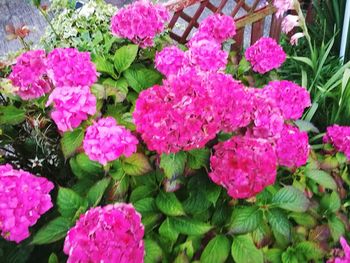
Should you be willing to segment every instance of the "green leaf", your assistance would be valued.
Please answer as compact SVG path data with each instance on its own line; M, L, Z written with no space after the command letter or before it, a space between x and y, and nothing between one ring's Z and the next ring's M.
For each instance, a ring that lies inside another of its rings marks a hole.
M211 203L208 199L203 189L195 188L189 192L189 196L188 197L183 203L184 208L186 212L186 213L193 214L200 214L208 210L211 205Z
M166 193L162 191L160 191L156 199L156 204L160 211L169 216L177 216L184 215L185 213L182 205L180 201L179 201L174 193Z
M161 225L158 230L160 235L168 239L173 242L176 242L177 239L179 235L180 234L176 231L175 231L170 222L169 218L166 218Z
M64 157L67 159L74 154L78 147L79 148L80 147L84 138L84 132L82 128L77 128L76 130L70 131L64 133L61 139L61 147Z
M67 188L60 187L58 193L57 200L58 210L63 217L69 218L73 218L80 207L86 205L85 200L71 189Z
M236 263L263 263L263 253L259 250L255 246L251 237L248 233L247 235L239 235L234 237L232 244L231 250L232 256Z
M297 212L305 212L308 208L310 203L306 196L305 197L304 193L292 186L284 186L286 187L280 189L274 196L271 202L281 208L292 211Z
M142 199L133 204L135 205L134 206L137 211L142 214L153 212L157 212L158 210L156 204L155 199L151 197L147 197L147 198Z
M145 248L145 252L144 263L153 263L160 262L163 256L163 254L162 250L158 244L158 243L151 239L145 239L144 242Z
M229 226L230 232L231 232L235 234L242 234L250 232L256 229L258 226L263 220L263 214L261 210L260 211L258 207L243 207L235 208L233 211L231 219L230 228Z
M300 261L298 259L297 254L294 248L290 247L284 252L283 251L282 258L282 263L299 263Z
M103 172L103 168L102 165L97 162L90 160L88 156L86 154L82 153L81 153L76 156L76 160L78 165L83 171L92 175L97 175L102 173Z
M272 263L281 263L282 261L281 257L283 252L281 249L276 248L272 248L265 252L265 256L267 260L267 262Z
M180 175L182 175L184 170L187 158L187 156L185 152L179 152L175 154L174 153L168 154L162 154L161 156L160 165L159 165L164 171L164 173L167 178L171 179Z
M51 253L48 260L48 263L59 263L59 261L57 255L55 253Z
M293 122L298 126L298 128L302 131L311 132L318 133L319 133L319 132L318 128L311 123L311 122L303 120L297 120Z
M81 169L76 160L76 158L70 158L69 162L70 166L71 169L74 175L79 179L84 179L85 175L86 175L84 171Z
M302 253L304 256L308 261L322 259L324 255L324 253L323 251L316 243L308 241L303 241L299 243L298 243L295 248L297 251L297 253Z
M151 171L152 169L146 156L142 153L136 153L127 158L122 159L122 167L126 174L133 176L137 176L145 174Z
M111 76L115 79L117 79L118 78L115 73L114 69L113 64L106 59L101 56L97 56L94 58L94 62L96 66L96 70L99 72L104 73Z
M130 45L123 46L117 50L116 51L114 57L114 65L117 71L120 73L128 69L135 59L137 55L138 50L138 46L137 45L129 44Z
M316 226L317 222L315 218L309 214L305 213L301 213L293 212L289 214L289 218L290 217L298 224L304 226L308 228L312 228Z
M203 235L209 231L209 230L213 227L208 224L197 220L184 217L181 218L177 217L170 217L169 220L172 227L178 232L185 235L191 235L195 236L199 235Z
M305 176L309 178L328 189L335 190L337 189L337 185L333 177L326 172L321 170L306 170L305 172Z
M133 203L134 203L139 200L146 197L150 196L154 193L156 189L153 187L149 185L142 185L137 187L131 192L130 197L130 202Z
M106 87L106 90L107 96L114 96L116 99L117 97L116 102L120 102L123 101L128 93L128 84L125 78L121 78L117 80L111 79L113 78L109 78L105 80L104 80L102 84ZM121 100L120 96L123 96L123 100ZM117 92L118 90L120 93L120 94Z
M65 237L67 233L71 226L71 222L69 219L62 217L58 217L50 222L39 230L34 236L33 240L32 240L31 244L38 245L47 244L55 242Z
M123 75L128 82L128 83L137 93L158 83L161 81L162 77L157 71L151 69L136 67L131 67L124 71Z
M87 198L89 205L94 207L98 205L100 202L102 198L104 193L109 185L111 180L110 178L104 178L93 185L89 190L87 194Z
M214 262L219 263L224 263L228 257L230 252L230 243L227 237L223 235L217 235L208 243L203 252L201 255L200 262L203 263L210 263Z
M202 148L204 149L196 149L189 151L188 152L188 166L192 169L199 169L203 167L205 168L208 166L210 154L210 150L206 148Z
M15 125L19 124L24 121L26 117L25 113L26 113L24 109L19 109L12 105L8 105L10 106L0 106L0 125L5 125L3 124L11 125Z
M328 223L332 237L334 241L338 241L342 235L343 236L345 233L345 228L344 224L336 215L332 215L328 220Z
M283 211L279 209L270 209L267 215L268 221L275 236L277 235L281 235L287 239L288 240L290 240L291 236L291 225L287 217Z
M325 213L335 213L340 209L341 205L341 201L339 196L337 192L335 191L333 191L330 195L328 194L324 195L321 200L320 203L321 206Z

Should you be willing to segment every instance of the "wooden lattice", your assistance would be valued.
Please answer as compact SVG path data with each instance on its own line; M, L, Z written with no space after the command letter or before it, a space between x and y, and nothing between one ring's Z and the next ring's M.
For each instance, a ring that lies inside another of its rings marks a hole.
M264 34L264 28L269 27L268 34L271 38L278 39L281 31L281 18L277 18L274 14L276 10L270 0L266 5L266 0L216 0L217 6L213 4L214 0L172 0L166 4L169 10L173 11L174 13L169 25L171 30L170 35L174 40L184 45L188 40L192 31L199 26L199 22L211 13L223 13L227 15L231 15L236 21L237 34L234 38L235 42L232 47L233 50L240 51L243 46L245 30L246 26L251 25L250 45L254 43ZM179 33L176 27L180 20L184 20L180 24L185 25L182 32ZM271 22L269 25L265 25L265 19L269 16L271 16Z

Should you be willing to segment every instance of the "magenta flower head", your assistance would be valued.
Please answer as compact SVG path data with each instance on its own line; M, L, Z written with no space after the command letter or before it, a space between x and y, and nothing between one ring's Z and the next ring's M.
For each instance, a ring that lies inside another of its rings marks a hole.
M243 84L238 81L233 79L231 75L222 73L211 73L208 78L209 82L207 86L210 90L214 105L220 117L221 123L221 129L225 132L233 132L240 128L248 126L251 122L252 119L251 116L253 109L252 97Z
M34 50L32 51L28 51L24 53L17 58L17 63L12 67L12 71L9 77L9 79L13 82L11 83L19 89L15 92L24 100L35 99L40 97L49 92L51 89L50 83L47 77L46 55L44 50Z
M178 74L181 70L182 68L186 67L189 63L184 51L180 50L178 47L174 46L169 46L171 47L166 47L155 55L155 65L158 70L159 71L166 76L174 75Z
M191 64L196 67L200 70L205 71L216 71L225 69L227 63L228 53L221 49L221 45L216 42L203 39L197 42L193 42L190 48L186 53Z
M96 111L96 98L91 92L89 86L83 86L81 87L63 87L57 88L51 93L47 102L46 106L53 104L54 109L51 114L51 118L53 119L57 126L60 131L64 132L68 130L72 130L80 125L82 121L87 120L88 115L94 115Z
M285 124L280 137L276 143L276 152L278 159L278 164L291 168L297 168L305 164L306 164L309 155L310 149L307 132L301 131L296 127L289 125Z
M268 37L266 38L261 38L254 44L247 49L245 53L245 56L252 66L253 71L263 74L274 69L279 68L283 64L286 59L286 55L281 46L273 39Z
M232 198L239 199L249 198L254 196L260 192L266 187L273 184L275 182L277 165L277 159L273 147L267 140L248 137L236 136L225 142L221 142L214 147L215 152L210 159L211 171L208 176L217 184L222 186L227 189L228 193Z
M267 138L275 139L279 138L283 129L284 119L282 113L275 100L265 94L262 89L250 88L249 91L252 96L253 110L252 115L253 125L249 131L253 137L262 138L269 139Z
M30 236L29 228L35 224L39 218L53 206L49 193L54 187L53 183L42 177L38 177L28 172L13 169L11 165L5 164L7 165L0 165L0 234L6 239L18 243Z
M140 134L150 150L154 150L160 153L175 153L181 150L189 150L203 147L209 141L214 138L219 130L220 124L219 116L208 87L208 76L204 73L193 70L189 70L180 75L174 75L165 81L163 86L155 86L141 92L136 102L135 110L133 115L137 130Z
M295 120L301 118L303 113L305 109L311 105L311 101L309 92L304 88L290 81L283 80L281 81L271 81L268 85L264 87L263 92L269 97L273 98L282 112L284 119L289 120Z
M233 38L236 33L236 28L234 20L231 16L219 14L215 14L208 17L201 22L198 29L196 33L191 39L188 46L192 46L193 43L204 39L217 42L219 44L221 44L228 39Z
M340 126L335 124L335 125L328 127L327 130L326 134L323 139L324 142L327 143L333 144L335 148L339 151L344 153L349 160L350 160L350 126Z
M92 208L80 217L75 226L68 231L64 244L64 253L69 256L67 263L83 262L126 263L143 263L144 251L144 243L142 239L144 235L144 228L141 222L141 218L140 214L136 212L133 206L129 204L118 203L100 207Z
M165 24L169 17L169 13L163 5L159 4L154 4L147 0L140 0L124 7L117 11L117 12L112 18L111 25L111 29L112 33L118 37L126 38L139 45L144 48L148 47L153 45L153 41L156 35L161 33L165 29Z
M53 81L56 87L70 86L68 87L85 86L90 86L97 81L97 73L95 65L91 62L90 53L86 52L80 52L74 48L56 48L48 54L48 72L49 76Z
M107 165L107 162L115 160L122 155L127 157L131 156L137 150L137 146L138 142L137 138L131 134L131 132L122 126L117 125L115 119L111 117L107 117L99 120L92 125L87 128L85 136L83 143L83 147L86 153L91 160L97 161L103 165Z
M338 253L338 251L344 255L342 256L333 258L328 260L327 263L349 263L350 261L350 247L346 240L342 235L340 238L340 243L342 247L343 251L336 249L335 249Z

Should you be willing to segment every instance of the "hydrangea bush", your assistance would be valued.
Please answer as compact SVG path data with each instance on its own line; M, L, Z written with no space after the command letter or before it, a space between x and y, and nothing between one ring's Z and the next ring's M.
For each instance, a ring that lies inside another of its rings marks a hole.
M229 16L217 14L204 19L186 46L179 47L168 39L165 31L170 15L162 5L140 0L117 11L110 18L106 40L112 37L111 45L89 50L85 45L54 45L47 50L27 50L3 73L6 78L6 88L1 89L0 124L1 129L0 204L0 257L7 262L193 262L215 263L226 262L273 262L349 262L349 247L346 240L349 223L346 200L350 183L348 171L350 156L350 128L335 124L322 133L302 116L312 104L312 99L306 88L279 78L278 70L287 58L281 46L272 38L261 38L244 52L245 56L239 64L233 64L234 58L222 46L236 35L235 21ZM287 1L275 1L279 16L294 6ZM86 9L87 19L96 12Z

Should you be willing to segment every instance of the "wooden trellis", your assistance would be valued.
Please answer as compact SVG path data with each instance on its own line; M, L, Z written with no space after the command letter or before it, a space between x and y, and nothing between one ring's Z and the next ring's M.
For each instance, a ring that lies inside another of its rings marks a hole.
M242 50L244 39L245 29L247 25L251 25L251 29L250 44L255 43L259 38L263 36L265 24L265 19L269 16L271 16L271 22L269 25L269 36L275 39L279 38L281 30L281 18L277 18L274 14L276 10L271 1L259 0L251 0L249 5L246 0L220 0L218 5L214 5L212 0L172 0L166 4L169 9L174 12L173 16L170 22L169 26L171 30L170 35L173 39L182 44L187 42L191 32L193 30L199 26L199 20L203 20L203 13L223 13L232 16L236 22L237 33L234 38L235 42L232 47L233 50L238 51ZM182 33L176 32L175 26L181 19L185 21L181 23L186 25ZM191 10L192 15L189 14L189 10Z

